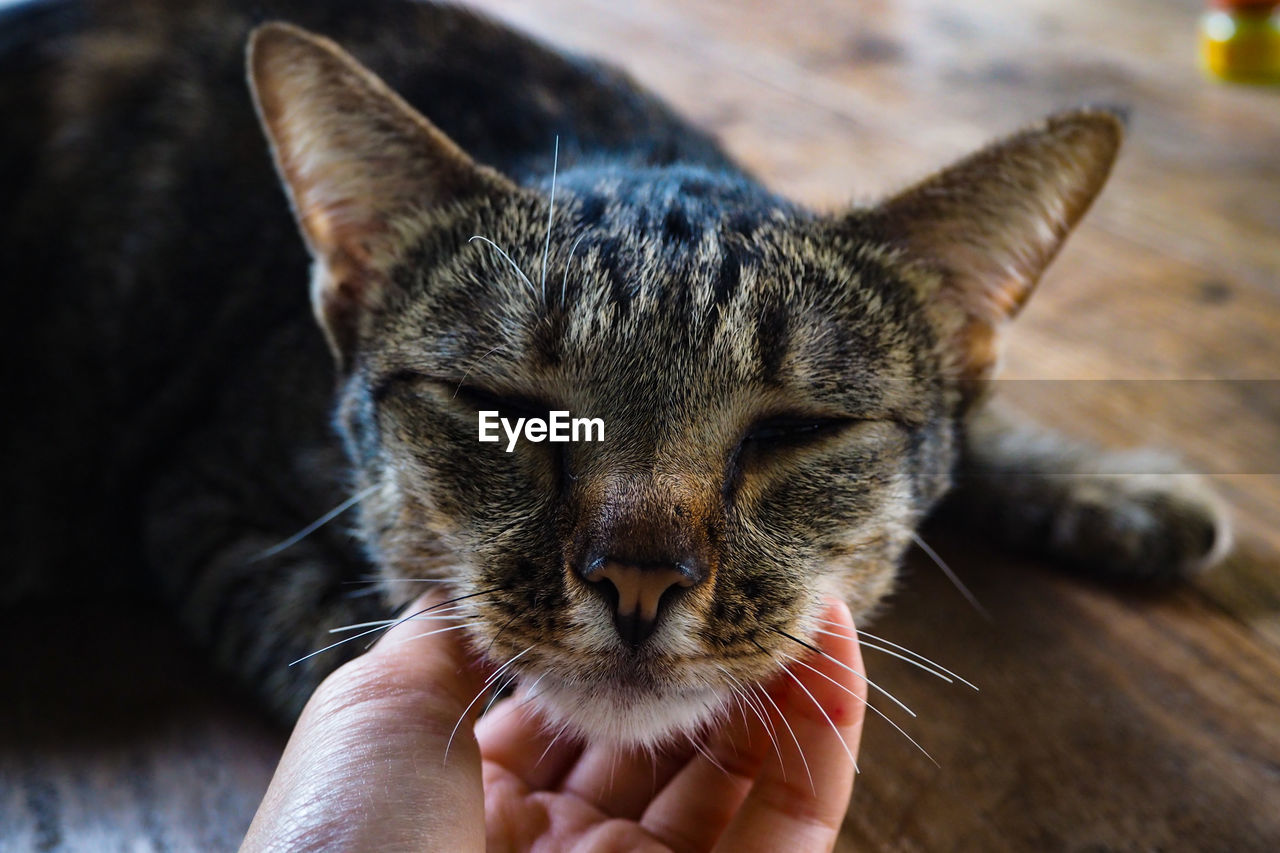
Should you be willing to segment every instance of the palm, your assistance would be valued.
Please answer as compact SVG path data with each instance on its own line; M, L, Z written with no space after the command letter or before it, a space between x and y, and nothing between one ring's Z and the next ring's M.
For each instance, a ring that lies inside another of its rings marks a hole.
M577 793L533 788L515 773L493 762L486 762L485 773L487 835L489 849L527 850L540 846L556 850L591 849L643 850L648 849L671 849L668 845L646 829L638 819L610 815L601 804Z
M787 850L802 851L831 849L848 803L854 769L845 750L834 745L833 725L849 750L857 749L866 687L843 669L819 662L818 669L796 671L807 693L785 680L771 691L786 720L772 714L767 728L759 717L742 713L702 744L658 755L617 753L601 747L582 748L564 739L553 740L517 697L502 701L476 725L483 765L488 848L492 850ZM855 644L849 643L840 657L861 670Z

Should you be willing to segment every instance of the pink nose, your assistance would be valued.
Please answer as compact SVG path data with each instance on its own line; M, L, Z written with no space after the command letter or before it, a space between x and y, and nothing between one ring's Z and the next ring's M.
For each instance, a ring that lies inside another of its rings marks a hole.
M699 579L676 566L638 566L606 559L595 561L582 575L584 579L596 585L613 605L615 627L623 640L634 646L642 644L656 629L664 604L670 600L669 591L693 587Z

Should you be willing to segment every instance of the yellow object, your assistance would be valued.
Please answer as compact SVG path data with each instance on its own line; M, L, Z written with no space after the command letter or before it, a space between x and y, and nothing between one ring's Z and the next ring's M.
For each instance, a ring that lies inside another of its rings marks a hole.
M1209 75L1225 81L1267 84L1280 84L1280 4L1273 2L1245 2L1241 3L1219 2L1216 8L1206 13L1200 20L1200 50L1202 67Z

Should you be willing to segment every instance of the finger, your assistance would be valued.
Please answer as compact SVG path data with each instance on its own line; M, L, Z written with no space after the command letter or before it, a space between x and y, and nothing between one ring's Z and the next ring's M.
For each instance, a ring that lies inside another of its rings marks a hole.
M804 660L812 669L794 664L783 677L789 685L779 683L777 701L795 736L795 742L781 738L783 765L765 762L747 798L719 841L718 849L735 851L806 850L830 850L834 845L851 796L855 768L849 756L856 756L866 704L865 681L848 671L865 672L847 606L832 600L824 617L837 623L836 633L848 636L826 636L822 649L836 661L814 655Z
M482 680L470 668L456 631L425 635L424 622L407 622L391 629L369 652L335 671L317 690L300 717L242 849L259 851L284 838L323 838L324 846L343 849L367 849L418 845L424 837L468 849L478 849L484 840L483 792L479 752L468 719L467 704ZM446 761L445 754L459 718L462 722ZM435 601L426 597L414 605L420 610L432 606Z
M392 681L392 686L405 679L406 686L426 689L431 699L450 706L439 711L461 711L469 706L468 716L473 723L482 707L480 702L473 702L476 695L483 695L485 665L468 654L463 643L465 619L450 615L452 602L441 591L432 591L422 595L405 608L399 620L386 631L366 654L346 666L357 670L367 667L373 671L369 675L376 679L379 673Z
M643 828L671 848L679 850L705 850L711 848L750 790L752 781L772 747L772 732L749 706L738 704L737 709L714 734L701 752L696 752L663 789L645 811L641 821Z
M612 746L589 746L566 776L559 790L574 794L612 817L638 821L654 797L694 752L692 746L680 745L651 752L641 749L622 749Z
M496 763L519 779L531 790L548 790L557 786L582 752L582 745L579 739L557 727L549 727L538 717L526 692L518 689L514 695L499 702L476 723L475 731L484 761Z

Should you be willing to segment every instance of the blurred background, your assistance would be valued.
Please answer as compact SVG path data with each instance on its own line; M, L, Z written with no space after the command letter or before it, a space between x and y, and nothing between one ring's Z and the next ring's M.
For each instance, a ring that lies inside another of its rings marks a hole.
M1069 577L943 528L928 537L991 615L977 614L925 556L912 554L900 595L871 630L923 653L980 685L981 693L958 691L888 658L870 659L871 674L920 713L900 721L942 765L936 768L885 723L870 720L844 843L848 849L1002 850L1280 849L1280 87L1223 83L1204 72L1205 40L1232 37L1198 0L1122 0L1064 3L1053 0L806 0L802 3L670 0L480 0L471 4L560 46L613 60L724 140L729 150L774 189L822 209L873 200L989 140L1058 109L1086 103L1122 104L1131 110L1130 137L1112 182L1044 280L1010 337L1002 393L1046 423L1112 445L1152 444L1172 449L1216 482L1235 510L1238 550L1215 574L1157 591L1113 588ZM65 614L13 613L0 622L0 670L9 674L0 726L0 775L24 784L0 784L0 849L209 850L235 848L264 788L284 740L216 681L161 620L124 601Z

